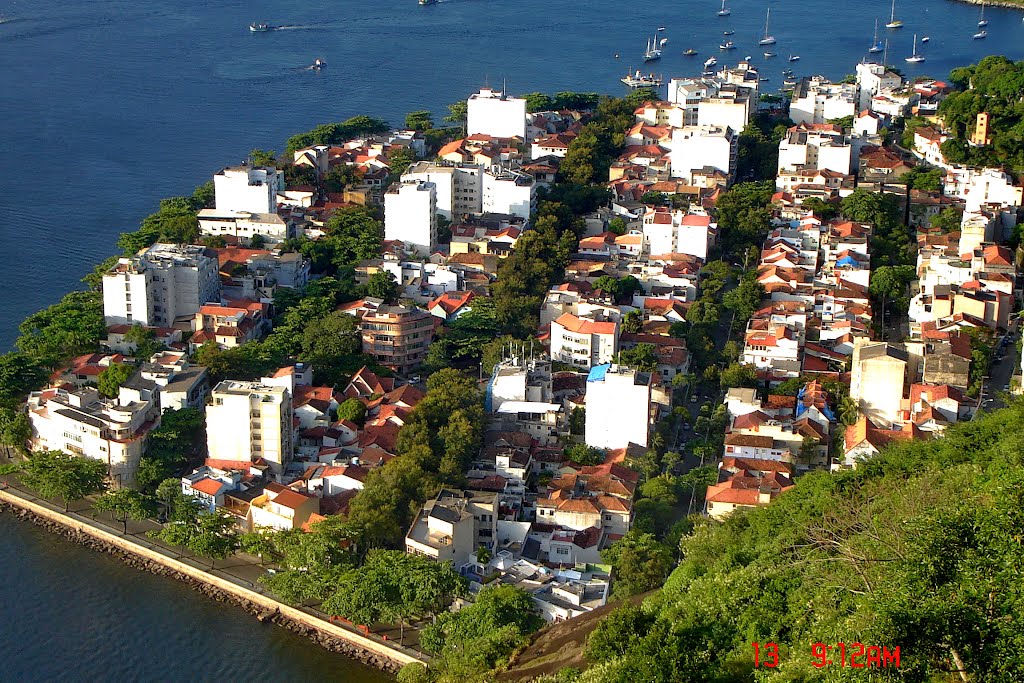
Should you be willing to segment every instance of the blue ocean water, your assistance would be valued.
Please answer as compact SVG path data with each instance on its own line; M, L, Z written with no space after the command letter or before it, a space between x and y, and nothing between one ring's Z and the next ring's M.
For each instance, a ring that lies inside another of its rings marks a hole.
M875 18L888 21L890 0L851 3L820 0L728 0L732 16L718 18L719 0L631 3L608 0L574 2L447 0L423 8L413 0L379 0L375 2L296 0L141 0L0 0L0 293L0 350L13 344L17 323L31 312L56 301L101 259L114 253L117 234L134 229L161 197L187 193L222 166L243 159L251 148L281 149L287 135L365 112L399 124L407 111L427 108L442 117L446 106L488 83L515 92L577 90L622 93L619 77L638 67L646 39L664 25L665 57L650 68L666 77L695 75L708 54L718 55L723 30L735 30L729 62L749 54L764 64L758 44L769 5L777 58L762 70L778 86L788 55L800 55L796 73L843 77L870 47ZM164 579L146 576L7 520L0 520L0 566L30 568L10 573L0 589L0 642L21 644L5 662L5 675L17 680L232 679L276 670L285 681L338 667L331 677L364 680L341 659L200 597ZM988 39L972 41L980 8L951 0L898 0L897 13L907 26L899 31L880 31L889 41L889 61L909 75L946 76L950 69L996 53L1020 59L1024 50L1024 12L988 6ZM927 61L906 65L914 33L931 40L920 48ZM246 26L256 20L284 28L252 35ZM319 56L329 63L320 73L303 69ZM239 672L224 667L237 659L251 663ZM690 46L700 51L698 58L681 55Z

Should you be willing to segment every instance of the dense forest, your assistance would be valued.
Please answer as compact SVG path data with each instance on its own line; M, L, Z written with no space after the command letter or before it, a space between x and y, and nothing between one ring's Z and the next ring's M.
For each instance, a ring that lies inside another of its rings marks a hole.
M942 147L943 153L950 162L981 166L1005 166L1016 174L1024 173L1024 62L1014 62L1003 56L989 56L974 65L953 69L949 78L958 89L940 104L939 114L953 135ZM991 144L981 147L971 147L967 142L974 130L977 114L987 112L990 116Z
M622 607L603 620L587 640L586 657L591 666L586 672L562 671L555 680L594 683L637 681L747 681L772 682L863 680L1010 682L1024 678L1024 405L1020 402L952 428L942 440L908 442L890 449L853 472L809 474L770 506L731 516L722 524L706 522L681 541L682 560L663 587L638 607ZM838 642L899 649L899 666L857 668L839 667ZM764 645L778 644L778 666L767 668ZM827 657L813 658L815 643L830 645ZM754 643L761 643L761 667L754 671Z

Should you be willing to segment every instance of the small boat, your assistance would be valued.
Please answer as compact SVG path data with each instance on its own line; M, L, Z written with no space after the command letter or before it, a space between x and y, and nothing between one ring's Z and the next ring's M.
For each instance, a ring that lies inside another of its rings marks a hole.
M974 36L971 37L975 40L985 39L987 36L987 30L982 30L972 35Z
M883 43L878 38L878 20L876 17L875 22L874 36L872 45L869 49L868 53L875 53L882 52L884 48Z
M730 36L735 34L735 31L733 30L725 30L727 31L723 31L723 36Z
M789 62L795 62L800 60L800 56L798 55L790 55L788 59Z
M981 4L981 8L979 20L976 25L980 28L987 26L989 22L984 17L984 11L985 5L984 0Z
M921 40L922 43L927 43L930 41L930 37L928 36L924 36Z
M890 22L886 24L886 28L891 29L898 29L903 27L903 21L895 18L895 1L897 0L892 0L892 6Z
M655 61L661 58L662 52L657 43L657 38L648 39L646 49L643 56L643 61L648 62Z
M726 0L722 0L722 5L720 10L717 14L721 17L728 16L731 14L731 10L725 7Z
M771 45L776 43L775 37L769 34L769 30L768 29L769 25L770 13L770 6L767 11L766 18L764 33L763 38L759 41L759 45Z
M764 54L762 55L766 58L776 57L776 53L767 51L762 53Z
M747 55L744 57L744 61L749 62L752 58L752 56L751 55Z
M684 56L694 56L698 54L698 51L692 48L685 50L683 53Z
M735 45L733 41L726 41L719 46L721 50L730 50L735 49Z
M915 33L914 38L914 43L913 54L905 59L906 62L911 63L919 63L925 61L925 57L921 55L917 52L917 36Z
M797 83L795 80L791 79L785 79L783 83L785 87L789 87L790 88L795 87Z
M249 25L249 30L252 32L266 32L270 31L270 26L265 23L253 23Z
M661 86L663 81L660 77L656 77L653 73L644 76L638 69L633 75L628 74L619 81L632 88L651 87L656 87Z
M657 30L658 32L662 32L666 30L666 27L662 26L660 27L658 27Z
M315 70L320 70L327 66L327 62L323 59L317 58L314 62L308 69Z
M770 81L770 77L766 76L763 76L759 78L760 83L761 82L765 82Z
M712 56L704 62L704 68L707 68L713 66L717 64L717 60L716 58Z
M438 0L419 0L419 5L431 5L436 4L440 1Z

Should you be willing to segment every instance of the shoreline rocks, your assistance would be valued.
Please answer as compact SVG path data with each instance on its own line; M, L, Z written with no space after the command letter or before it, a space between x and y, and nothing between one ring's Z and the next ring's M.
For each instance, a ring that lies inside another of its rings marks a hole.
M188 586L205 597L219 603L227 603L242 609L262 623L270 623L307 638L328 651L335 652L368 666L393 674L401 668L397 663L357 647L346 641L342 640L282 615L280 610L267 608L225 592L209 584L169 568L159 563L144 558L16 506L0 502L0 513L9 513L18 519L32 523L48 531L62 536L88 549L115 557L130 567L174 579Z

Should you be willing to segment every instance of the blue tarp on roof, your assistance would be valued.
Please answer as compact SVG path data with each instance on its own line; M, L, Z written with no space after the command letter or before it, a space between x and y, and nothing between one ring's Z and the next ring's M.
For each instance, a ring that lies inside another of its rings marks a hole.
M842 258L837 261L837 265L842 266L853 266L859 264L855 259L848 255L848 256Z
M607 373L610 368L610 364L604 364L602 365L594 366L590 371L588 375L587 382L599 382L604 380Z
M808 408L803 401L806 389L806 385L799 390L797 397L796 411L795 415L798 419ZM821 411L830 422L835 422L836 418L832 410L828 406L826 402Z

